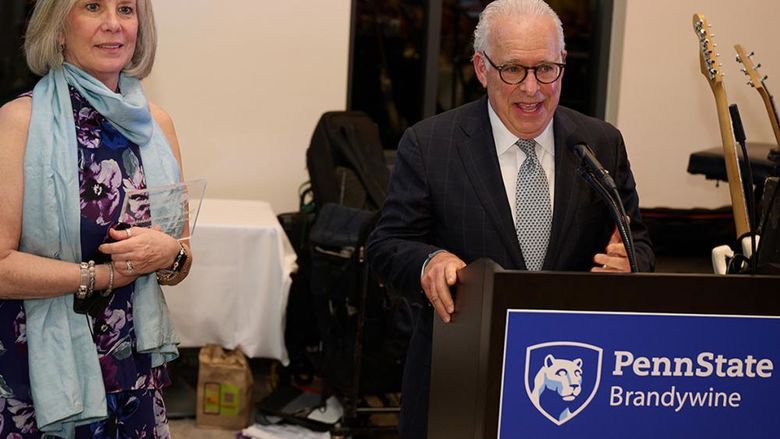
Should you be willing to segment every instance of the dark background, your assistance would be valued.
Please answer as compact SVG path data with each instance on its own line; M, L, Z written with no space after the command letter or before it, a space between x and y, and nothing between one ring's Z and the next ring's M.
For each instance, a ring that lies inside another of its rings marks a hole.
M471 62L473 33L480 12L489 1L483 0L353 0L351 54L348 108L366 112L378 123L385 149L394 149L405 128L426 117L451 109L480 97L483 90L473 71ZM547 0L563 21L568 56L561 99L561 104L599 118L604 118L610 34L613 0Z
M25 60L23 50L23 35L28 15L32 8L32 0L1 0L0 5L0 104L4 103L22 93L31 89L37 79L28 69Z

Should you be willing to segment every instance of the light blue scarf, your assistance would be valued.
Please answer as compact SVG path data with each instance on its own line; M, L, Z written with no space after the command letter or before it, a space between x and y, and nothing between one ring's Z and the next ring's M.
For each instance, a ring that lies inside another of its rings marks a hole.
M72 86L120 132L139 147L148 188L180 181L178 164L164 135L152 117L139 80L121 74L119 85L122 94L114 93L98 80L72 65L66 64L61 68L51 70L33 89L32 114L24 160L24 192L22 233L19 251L70 262L81 262L80 219L80 196L78 176L76 131L68 84ZM93 422L107 417L105 391L95 346L85 316L73 313L73 294L68 294L54 298L24 301L32 394L38 428L45 433L72 438L75 426ZM133 304L137 351L152 353L152 364L156 367L178 356L176 335L162 293L153 274L136 279Z

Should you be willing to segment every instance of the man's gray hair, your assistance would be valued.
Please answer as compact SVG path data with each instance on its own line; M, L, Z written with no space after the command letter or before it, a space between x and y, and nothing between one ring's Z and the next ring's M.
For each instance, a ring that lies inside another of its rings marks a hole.
M480 15L479 20L474 32L474 50L475 54L486 50L491 27L498 17L506 17L533 16L539 17L550 16L555 22L559 41L560 49L563 50L565 46L562 23L559 17L547 3L542 0L496 0L487 5Z

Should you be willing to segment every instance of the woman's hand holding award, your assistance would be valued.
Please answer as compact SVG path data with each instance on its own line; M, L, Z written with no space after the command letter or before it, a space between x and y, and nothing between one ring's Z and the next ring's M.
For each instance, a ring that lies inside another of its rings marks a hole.
M179 241L190 239L194 231L206 184L206 179L200 179L168 185L141 189L127 190L119 217L119 222L113 229L124 230L132 227L155 228ZM99 317L110 300L112 291L110 287L98 294L87 294L75 295L73 307L75 312ZM82 277L90 278L90 269L94 280L95 263L111 263L111 256L99 252L94 261L82 264ZM106 242L114 242L107 235ZM113 280L113 268L111 274ZM82 284L86 283L82 278Z
M194 231L206 186L206 179L199 179L168 185L127 191L120 215L120 228L135 227L157 228L161 231L178 240L186 240L190 238Z

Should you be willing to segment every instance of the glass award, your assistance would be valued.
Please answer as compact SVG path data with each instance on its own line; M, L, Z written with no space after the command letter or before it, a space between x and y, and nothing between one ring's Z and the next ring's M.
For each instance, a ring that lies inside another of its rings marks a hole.
M206 179L198 179L173 184L142 189L130 190L126 192L121 212L119 218L120 224L127 224L127 226L116 228L137 227L157 227L163 232L179 240L189 239L193 234L206 186Z

